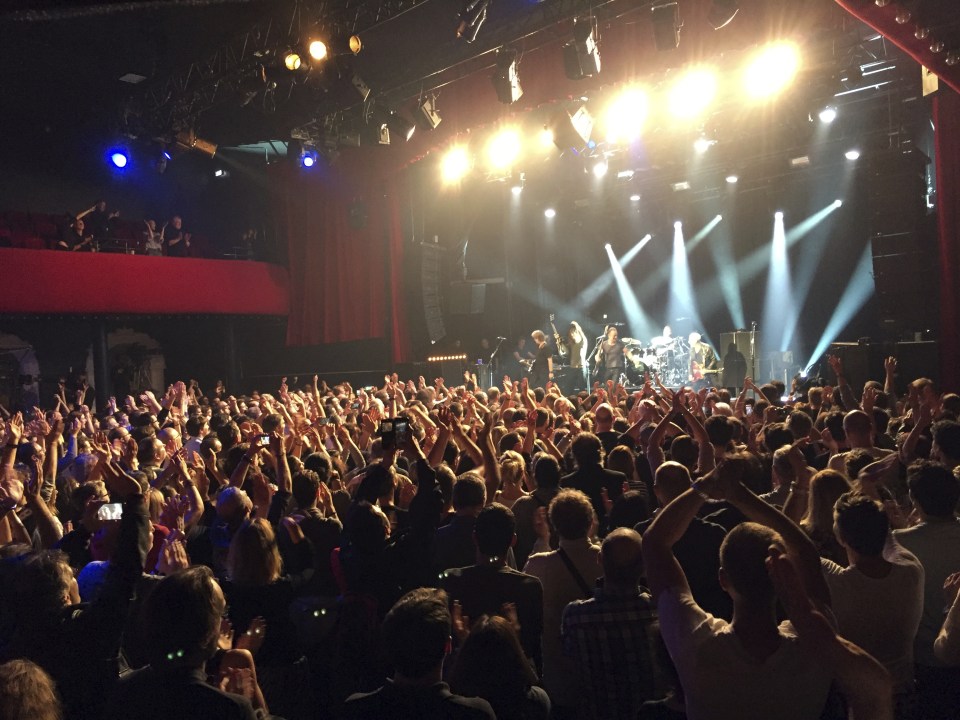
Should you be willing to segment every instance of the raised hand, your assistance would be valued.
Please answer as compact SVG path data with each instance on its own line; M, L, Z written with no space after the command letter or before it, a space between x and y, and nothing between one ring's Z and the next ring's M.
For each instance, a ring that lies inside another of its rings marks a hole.
M462 605L458 600L454 600L453 606L451 611L452 627L453 634L461 645L466 640L469 635L471 625L469 617L463 614Z
M162 575L169 575L190 566L182 531L177 529L168 535L161 550L156 567L157 572Z

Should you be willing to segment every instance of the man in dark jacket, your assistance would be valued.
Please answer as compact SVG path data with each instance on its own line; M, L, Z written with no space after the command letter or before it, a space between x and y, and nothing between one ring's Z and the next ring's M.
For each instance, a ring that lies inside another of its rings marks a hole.
M621 496L623 484L627 477L622 473L602 468L603 452L600 439L594 434L585 432L579 434L572 444L571 449L578 468L575 472L562 478L560 487L580 490L588 496L597 514L599 531L603 534L606 524L606 511L603 499L604 489L609 500L613 501Z

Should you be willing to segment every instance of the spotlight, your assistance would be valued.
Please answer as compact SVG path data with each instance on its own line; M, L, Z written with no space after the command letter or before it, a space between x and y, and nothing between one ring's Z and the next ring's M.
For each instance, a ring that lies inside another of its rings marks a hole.
M640 88L632 88L625 91L611 103L606 114L607 142L629 143L639 138L649 110L649 101L646 94Z
M682 228L682 221L678 220L674 222L674 227L675 229L679 229Z
M732 185L737 183L739 179L738 175L734 174L731 174L726 177L726 181L727 183Z
M651 7L651 18L653 25L655 46L658 51L664 51L675 50L679 44L679 34L682 24L679 14L679 7L677 2L668 2Z
M800 157L791 158L789 162L791 167L798 168L805 167L809 167L811 162L809 156L798 156Z
M738 13L739 9L737 0L713 0L709 11L707 17L708 22L715 30L719 30L729 24Z
M549 219L555 218L556 214L556 210L553 208L547 208L544 212L544 216Z
M309 55L315 60L319 61L325 59L328 53L326 44L320 40L314 40L309 44L308 49Z
M603 178L606 174L608 170L608 164L605 159L601 159L594 164L592 170L594 176L598 179Z
M623 180L629 180L633 178L635 174L635 171L631 169L622 170L617 173L617 178Z
M836 208L838 208L842 206L844 202L840 199L836 199L833 204Z
M671 184L672 189L676 192L685 191L691 188L689 181L680 181Z
M694 150L699 154L703 154L707 152L714 143L715 142L701 136L694 141Z
M772 44L761 50L749 64L744 74L745 89L749 96L755 100L771 98L786 88L793 80L800 66L799 50L791 43L782 42Z
M471 43L476 39L480 27L486 19L489 0L468 0L459 16L460 21L456 30L456 37L463 38L466 42Z
M630 196L630 200L633 202L639 202L641 198L642 197L638 194L634 194Z
M696 68L685 73L675 82L669 93L668 100L668 106L672 115L681 119L690 119L699 115L707 108L714 98L717 90L717 79L715 73L705 68Z
M511 104L519 100L523 93L519 80L516 50L499 49L496 55L496 70L491 78L500 103Z
M117 150L110 153L110 161L116 168L121 169L125 168L128 164L129 158L125 151Z
M362 42L359 36L354 34L349 36L339 36L333 39L328 49L331 54L338 55L352 54L357 56L362 48Z
M518 131L513 128L507 128L493 136L487 146L488 161L494 169L502 170L511 167L519 155L521 148L521 139Z
M605 245L604 243L604 248L608 250L612 249L612 245L610 243L606 243Z
M218 178L226 178L230 176L229 171L219 168L214 171L214 176Z
M860 151L856 149L852 149L845 152L845 156L847 160L854 161L860 158Z
M286 53L284 60L284 66L290 71L296 71L302 66L302 60L299 54L290 51Z
M775 214L775 219L778 220L782 220L784 215L785 214L781 211L776 211Z
M436 106L436 98L432 95L423 99L418 105L418 110L417 117L419 121L426 129L431 130L435 129L440 123L442 118L437 111Z
M549 147L553 146L554 142L554 132L549 128L544 127L541 131L539 136L541 145L545 147Z
M400 137L405 141L409 141L416 130L416 125L395 111L390 111L387 115L385 122L392 135Z
M308 169L313 167L317 164L318 156L316 150L308 147L302 147L300 155L300 162L301 166Z
M466 149L462 146L455 146L448 151L443 159L441 169L443 181L449 184L458 182L470 171L470 158Z
M718 222L722 221L722 219L723 219L721 214L717 214L715 217L715 221Z
M511 193L515 196L519 196L522 192L523 189L521 185L515 185L511 187Z
M819 111L819 118L822 123L826 124L830 124L835 120L837 116L837 109L831 106L828 106Z
M565 44L563 48L563 55L565 72L568 78L575 80L581 79L599 74L601 64L597 41L597 26L596 21L593 17L584 19L576 19L573 31L573 40Z
M551 119L550 124L545 127L550 132L556 147L562 151L571 149L575 152L579 152L585 147L596 147L591 138L593 130L594 120L585 105L581 105L572 115L566 110L558 110Z

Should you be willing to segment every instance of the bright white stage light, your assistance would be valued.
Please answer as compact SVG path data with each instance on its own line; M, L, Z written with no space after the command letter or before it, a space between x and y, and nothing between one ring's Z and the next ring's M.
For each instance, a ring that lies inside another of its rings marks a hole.
M839 198L834 201L833 205L837 208L841 207L843 205L843 201Z
M750 98L756 100L768 99L778 94L792 83L800 67L800 52L794 44L786 42L778 42L761 49L750 62L744 73L745 91Z
M511 188L511 193L515 196L519 196L522 192L522 186L516 185Z
M695 68L685 73L675 82L668 95L668 106L671 114L675 117L681 119L690 119L698 116L703 113L713 100L716 94L717 86L717 76L712 70L705 68Z
M505 169L510 167L520 154L521 142L519 132L513 128L508 128L497 133L489 142L487 148L488 159L493 169Z
M831 106L827 106L819 112L819 118L821 122L825 124L829 124L833 122L837 117L837 109Z
M639 138L649 111L649 100L645 92L639 88L631 88L620 94L609 106L605 117L608 142L628 143Z
M461 146L455 146L446 153L442 161L441 170L443 181L449 184L458 182L470 171L470 157L465 147Z
M602 159L596 162L593 166L592 171L594 176L598 179L603 178L606 174L608 170L608 166L607 161Z
M694 142L694 150L699 154L705 154L714 143L715 142L703 137L698 137Z
M641 198L642 197L638 194L634 194L630 196L630 200L633 202L639 202Z
M555 218L556 214L556 210L553 208L547 208L544 212L544 216L549 219Z
M846 159L853 161L859 159L860 155L860 151L856 149L850 149L845 154Z
M775 211L775 219L778 220L782 220L785 214L781 211L777 211L776 213Z
M739 178L736 174L731 174L726 177L726 182L729 184L735 184L738 182Z

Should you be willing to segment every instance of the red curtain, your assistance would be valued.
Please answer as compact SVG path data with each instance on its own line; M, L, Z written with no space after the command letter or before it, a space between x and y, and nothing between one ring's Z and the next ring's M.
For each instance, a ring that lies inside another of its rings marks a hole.
M941 381L944 388L955 391L960 387L960 94L948 88L942 88L934 100L934 120L936 144L940 265L941 361Z
M389 337L394 362L404 361L408 353L406 319L402 290L403 231L395 185L385 180L381 172L365 163L338 163L331 168L322 163L309 172L288 165L276 170L282 189L278 196L281 222L288 242L291 309L288 322L287 344L291 346L317 345Z

